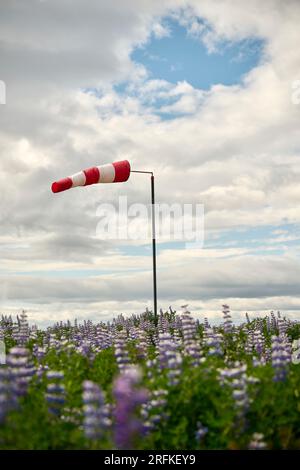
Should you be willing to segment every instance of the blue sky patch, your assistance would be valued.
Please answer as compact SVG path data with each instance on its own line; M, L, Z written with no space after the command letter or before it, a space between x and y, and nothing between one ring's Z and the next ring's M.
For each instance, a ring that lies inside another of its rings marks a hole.
M246 227L242 230L232 230L220 231L215 238L211 236L205 243L205 247L208 248L222 249L231 248L247 248L251 254L275 254L282 255L287 249L298 248L300 244L300 228L299 224L284 224L275 226L269 225L253 227Z
M250 38L237 42L221 42L216 53L209 53L199 38L195 38L188 34L187 29L172 19L166 18L165 22L170 30L170 37L155 38L152 34L150 42L145 45L134 50L131 57L134 62L142 64L148 69L150 79L162 79L174 83L185 80L196 88L207 90L214 84L232 85L240 82L243 76L258 64L261 57L264 41L258 38Z

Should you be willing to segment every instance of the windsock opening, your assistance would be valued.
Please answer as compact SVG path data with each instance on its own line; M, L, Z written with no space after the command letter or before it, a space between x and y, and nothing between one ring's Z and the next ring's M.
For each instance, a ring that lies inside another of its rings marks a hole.
M130 175L130 165L129 161L125 160L124 161L114 162L113 164L115 171L115 175L114 182L123 182L127 181Z

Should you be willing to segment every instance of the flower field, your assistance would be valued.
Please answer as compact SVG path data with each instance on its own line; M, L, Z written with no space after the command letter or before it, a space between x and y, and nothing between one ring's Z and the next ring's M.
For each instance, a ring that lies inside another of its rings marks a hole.
M246 314L244 323L234 326L228 306L224 304L219 326L211 326L207 318L203 323L196 321L185 306L179 314L171 309L159 314L157 321L151 311L125 318L121 316L110 322L58 323L44 330L29 325L25 312L17 320L4 316L0 322L0 340L5 341L7 353L6 364L0 365L0 449L149 449L153 450L240 449L300 449L300 367L292 342L300 337L300 324L273 313L266 317L252 319Z

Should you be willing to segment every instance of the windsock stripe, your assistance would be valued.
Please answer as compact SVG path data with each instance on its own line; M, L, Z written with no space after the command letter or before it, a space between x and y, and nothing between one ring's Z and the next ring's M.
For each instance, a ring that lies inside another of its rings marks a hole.
M100 174L99 183L111 183L115 182L115 169L113 165L114 164L106 164L97 167L99 170Z
M86 181L86 176L84 172L85 171L81 171L71 176L72 182L73 182L72 187L83 186L85 185Z
M86 186L87 185L95 184L99 182L100 174L99 169L96 167L92 167L83 171L86 177L86 181L84 185Z
M115 172L115 177L114 182L123 182L128 180L130 173L130 165L128 161L127 160L120 162L115 162L111 164L114 166Z
M53 193L56 193L67 190L71 188L73 183L71 178L70 177L66 177L52 184L52 189Z

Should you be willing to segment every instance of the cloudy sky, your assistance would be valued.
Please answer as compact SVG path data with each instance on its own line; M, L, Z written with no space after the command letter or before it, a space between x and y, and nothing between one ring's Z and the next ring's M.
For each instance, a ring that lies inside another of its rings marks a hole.
M121 195L127 195L131 202L149 202L149 182L146 177L132 176L126 184L77 188L55 196L49 191L52 181L91 166L127 158L135 168L155 170L157 202L203 203L205 210L205 241L202 249L177 243L160 243L158 250L158 285L159 307L179 309L185 302L200 319L207 315L215 321L220 317L220 305L229 303L237 321L248 311L252 315L278 309L291 318L299 318L300 306L300 162L300 99L295 99L297 82L300 78L300 2L296 0L253 0L245 2L230 0L88 0L2 0L0 8L0 79L6 84L6 104L0 104L0 218L1 281L0 290L1 312L14 314L26 308L31 321L44 325L68 318L108 319L120 313L138 313L151 306L152 291L151 248L149 244L103 240L96 236L97 208L101 203L115 201Z

